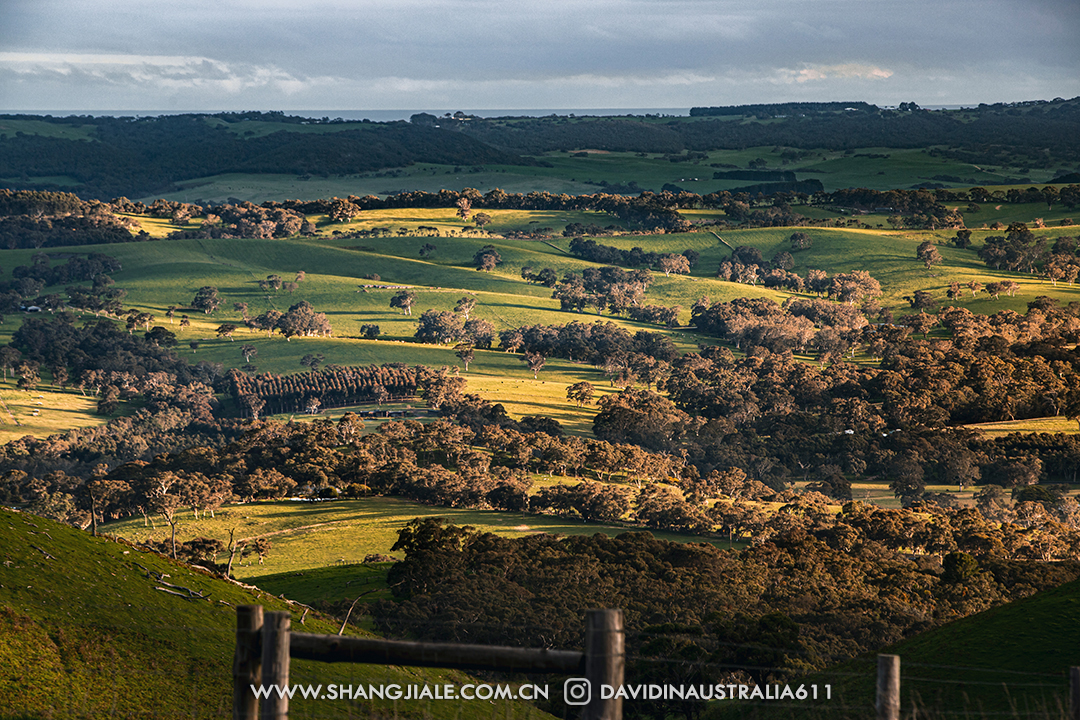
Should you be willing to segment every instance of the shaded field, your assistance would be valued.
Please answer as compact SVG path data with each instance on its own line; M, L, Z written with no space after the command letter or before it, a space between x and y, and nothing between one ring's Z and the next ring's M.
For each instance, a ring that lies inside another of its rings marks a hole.
M38 389L31 391L16 388L14 379L0 382L0 444L29 435L40 438L62 433L73 428L98 426L106 423L108 418L96 415L97 401L91 397L84 397L76 391L59 392L56 388Z
M900 656L900 685L901 717L1013 717L1058 718L1067 716L1069 685L1068 670L1075 662L1075 648L1080 632L1072 619L1080 609L1080 580L955 621L879 651ZM794 705L784 709L744 703L722 708L718 718L776 719L797 717L815 720L873 717L875 699L876 657L863 657L798 680L802 683L832 684L832 702ZM799 707L794 716L791 707Z
M284 174L223 174L177 182L178 190L161 195L170 200L223 202L232 197L257 203L269 200L302 199L390 194L413 190L432 192L470 187L485 193L496 188L512 193L545 192L575 194L604 193L607 186L635 183L640 189L660 192L665 184L702 194L754 184L748 181L713 179L715 169L746 169L751 161L765 160L769 169L795 172L799 179L819 179L827 191L850 187L884 190L934 182L950 187L997 186L1020 173L1021 167L978 166L928 154L924 149L862 148L852 151L809 150L798 161L784 157L790 148L766 146L734 150L712 150L706 158L688 162L671 162L668 155L655 153L609 152L580 148L586 155L565 151L546 153L539 157L552 167L502 166L457 166L423 163L410 166L342 176L300 176ZM1058 173L1052 169L1031 169L1029 177L1033 183L1046 183ZM239 123L257 135L269 132L272 124L255 122ZM333 126L298 126L306 132L330 132ZM142 199L151 203L158 195Z
M268 611L290 612L294 630L335 635L341 624L257 590L246 589L189 566L42 518L4 509L0 511L0 549L4 578L0 588L0 662L6 670L0 680L0 707L5 718L84 717L172 718L188 720L229 716L237 605L260 604ZM416 702L368 701L328 702L297 697L290 704L290 718L400 717L484 720L493 717L548 718L529 705L498 701ZM465 683L470 679L461 672L369 665L331 664L292 660L289 680L300 684ZM187 595L187 589L202 598L185 600L162 589Z
M639 528L625 526L590 524L570 519L543 515L433 507L394 498L375 498L318 502L285 501L252 503L226 506L215 513L216 517L194 520L189 515L181 519L177 532L178 541L203 536L228 541L230 529L238 537L270 537L273 547L261 566L256 558L233 566L236 577L258 584L258 577L327 567L343 563L359 563L369 554L390 554L400 529L415 517L439 517L458 525L470 525L480 530L513 537L541 532L562 535L590 535L601 533L612 536ZM108 524L103 530L137 542L166 540L169 536L168 526L146 527L140 517ZM681 542L703 542L702 537L655 532L656 537ZM715 541L726 548L726 541Z

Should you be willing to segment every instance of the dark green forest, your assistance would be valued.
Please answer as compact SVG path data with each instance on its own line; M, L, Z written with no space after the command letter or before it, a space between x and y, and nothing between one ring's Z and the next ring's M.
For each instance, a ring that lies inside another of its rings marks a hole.
M954 111L929 111L908 102L893 110L863 103L811 104L694 108L690 118L604 117L477 118L459 114L438 118L425 112L414 116L411 122L355 123L294 117L279 113L232 113L146 117L50 117L3 115L0 120L33 119L90 130L88 139L64 139L17 132L0 140L0 177L9 178L12 187L28 189L63 189L30 178L71 177L79 184L72 189L90 200L165 193L181 180L223 173L347 174L426 163L472 166L493 165L531 165L542 161L529 157L552 151L594 148L602 150L673 154L765 146L843 150L863 147L936 148L935 152L971 163L1022 163L1032 167L1048 167L1047 162L1080 161L1080 99L988 105ZM279 131L249 136L230 130L231 125L252 121L281 126ZM299 132L310 125L320 126L320 132Z

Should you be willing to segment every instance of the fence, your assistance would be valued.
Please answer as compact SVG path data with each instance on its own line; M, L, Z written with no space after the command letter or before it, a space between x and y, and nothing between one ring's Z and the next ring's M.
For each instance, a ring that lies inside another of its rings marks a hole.
M589 610L586 614L585 652L445 643L404 642L291 632L291 614L287 612L264 613L262 606L246 605L237 608L237 625L233 675L233 720L287 720L289 696L266 696L261 703L252 686L288 686L290 658L324 661L449 668L467 670L486 670L583 675L594 687L623 685L625 657L622 610ZM595 692L583 709L582 720L622 720L622 698L605 698Z
M238 720L287 720L289 696L267 695L260 701L251 686L287 686L289 682L289 662L291 658L320 661L479 670L576 675L587 678L595 689L603 684L612 687L622 686L627 655L621 610L591 610L586 613L585 652L451 643L405 642L292 632L290 612L264 613L261 605L238 606L234 671L233 719ZM875 706L877 720L901 720L901 658L896 655L878 655ZM582 720L622 720L622 699L618 696L606 698L595 692L588 705L583 707ZM1070 667L1068 707L1062 709L1067 720L1080 720L1080 667ZM927 680L916 675L903 681L918 684ZM1016 709L1008 713L989 713L1018 716ZM908 667L924 667L918 663Z

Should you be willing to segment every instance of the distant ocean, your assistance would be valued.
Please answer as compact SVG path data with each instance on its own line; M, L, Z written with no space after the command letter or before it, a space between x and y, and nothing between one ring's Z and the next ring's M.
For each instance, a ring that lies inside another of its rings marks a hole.
M423 112L438 116L459 111L469 115L488 118L495 117L542 117L551 115L566 116L664 116L687 117L691 111L689 107L674 108L565 108L525 109L478 109L458 108L452 109L350 110L282 110L287 115L319 119L323 118L359 121L366 119L375 122L389 122L409 119L412 115ZM38 110L0 111L5 114L51 115L57 117L76 115L126 117L144 117L186 114L212 114L220 112L245 112L246 110ZM952 110L974 106L970 105L927 105L922 108L929 110Z
M466 114L482 117L506 117L510 116L541 117L551 115L566 116L570 115L609 116L646 115L689 116L689 107L677 108L582 108L560 109L477 109L459 108L449 109L359 110L283 110L286 115L319 119L324 118L357 121L367 119L374 122L388 122L408 119L414 114L424 112L439 116L460 111ZM28 110L24 111L6 111L16 114L51 115L55 117L78 115L128 117L143 117L185 114L212 114L218 112L241 112L245 110L200 110L196 111L174 110L54 110L45 111Z

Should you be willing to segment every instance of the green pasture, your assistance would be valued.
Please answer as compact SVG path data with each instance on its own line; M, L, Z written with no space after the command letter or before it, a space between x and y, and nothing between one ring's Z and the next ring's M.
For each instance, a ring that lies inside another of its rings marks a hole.
M71 429L103 425L109 418L96 415L97 402L93 397L81 395L77 390L61 391L55 387L43 385L36 389L29 391L17 388L14 379L0 381L0 443L5 443L28 435L40 438L63 433Z
M469 295L478 300L473 316L492 321L497 331L529 324L610 321L632 332L642 329L666 333L682 352L693 351L706 339L685 330L660 328L606 315L561 311L548 288L526 283L520 269L552 267L559 275L591 266L589 262L567 255L569 239L513 240L494 235L428 237L415 235L356 238L324 234L286 239L181 240L96 246L92 250L118 257L124 268L113 277L128 293L124 304L156 316L153 322L177 334L177 352L193 362L207 360L232 368L246 364L239 348L250 343L258 352L252 361L258 372L293 373L305 370L298 362L305 354L322 353L327 364L358 365L391 362L459 367L473 392L504 405L512 417L546 413L575 433L589 433L595 408L577 408L564 399L567 386L586 379L603 393L612 390L603 375L589 365L551 358L535 380L516 354L479 350L467 373L449 346L421 345L413 341L419 317L426 310L451 311L459 298ZM814 241L810 249L793 253L796 273L818 268L833 273L867 269L883 286L882 303L901 315L912 311L904 297L919 289L929 291L940 305L953 305L988 314L1007 309L1023 312L1034 297L1047 294L1065 303L1080 299L1079 287L987 268L975 252L992 230L973 231L974 248L962 251L947 244L954 231L929 231L805 228ZM689 323L691 305L706 296L711 303L749 296L784 301L791 293L721 281L712 276L731 251L708 232L604 237L599 242L626 249L637 247L661 253L695 249L701 260L690 276L656 274L644 302L682 308L681 323ZM286 339L246 329L234 303L246 303L252 317L274 308L283 312L302 299L329 316L334 337ZM24 429L11 423L11 431L40 436L78 425L100 423L89 400L68 392L54 409L29 418L42 424ZM451 210L375 211L341 227L445 225L460 223ZM724 231L721 235L730 246L756 246L766 259L790 248L791 227ZM525 227L607 219L600 213L496 212L496 222ZM950 300L945 295L950 283L987 282L1011 278L1021 286L1015 297L964 296ZM219 288L222 306L212 315L186 309L197 291L206 284ZM495 245L504 262L492 272L477 272L472 263L473 255L486 244ZM915 257L918 245L928 238L935 241L945 261L928 272ZM289 282L302 270L306 275L295 292L259 290L259 281L274 273ZM390 300L404 286L414 289L419 297L410 316L390 307ZM0 266L9 267L31 263L32 250L0 251ZM376 341L359 339L364 324L377 324L382 332ZM225 322L239 326L231 340L216 337L216 329ZM1053 227L1034 231L1051 242L1071 228ZM0 338L10 337L20 322L14 317L0 327ZM58 263L66 251L89 252L85 247L49 250ZM421 259L419 249L429 242L436 250ZM149 221L158 233L169 224L164 220ZM171 322L165 317L168 306L178 307ZM190 327L180 328L182 314L189 315Z
M404 191L437 192L442 189L473 187L485 193L498 187L509 193L525 193L539 191L577 195L598 192L596 186L551 175L540 174L538 169L525 166L485 166L481 169L443 165L419 164L403 168L350 175L318 176L300 176L285 174L252 174L232 173L191 179L176 183L177 190L143 198L146 203L162 197L168 200L222 202L233 197L258 203L288 199L314 200L322 198L375 195L384 196Z
M0 138L14 137L18 133L53 138L73 140L94 140L96 135L96 125L80 125L61 123L54 123L27 117L16 119L0 119Z
M859 148L852 151L814 152L817 156L793 163L794 167L786 168L794 171L800 179L820 179L827 191L851 187L863 187L880 190L912 187L922 183L932 182L951 187L1000 184L1008 174L942 157L931 156L925 149ZM1055 174L1048 170L1039 172L1048 181ZM946 176L957 180L944 180Z
M965 204L956 206L964 216L965 224L971 228L986 228L993 223L998 222L1008 225L1013 222L1023 222L1034 228L1035 220L1041 218L1047 226L1062 228L1066 234L1076 235L1080 229L1061 225L1062 219L1071 219L1080 222L1080 208L1068 208L1059 203L1048 209L1046 203L1031 203L999 204L989 202L978 205L979 210L971 213ZM1000 235L1004 234L1003 229L990 233Z
M635 183L643 189L658 192L667 183L701 194L751 185L753 181L712 179L716 170L747 169L751 161L765 160L767 169L793 171L800 180L819 179L827 191L854 186L882 190L912 187L921 183L936 182L949 187L994 186L1020 174L1021 168L978 166L932 155L921 149L861 148L850 152L813 150L810 155L794 161L783 157L787 147L770 146L710 151L706 160L672 163L665 154L604 151L592 148L546 153L539 157L551 167L504 165L462 166L421 163L404 167L338 176L230 173L178 181L176 190L161 196L170 200L222 202L231 197L259 203L267 200L302 199L390 194L411 190L433 192L471 187L485 193L498 187L511 194L538 191L576 195L605 192L605 186ZM245 137L258 137L282 126L256 121L229 124L229 130ZM290 132L332 133L343 127L338 125L288 125ZM1032 183L1047 183L1061 169L1033 169L1028 173ZM158 197L141 198L148 203Z
M260 604L268 611L291 612L293 631L336 635L341 623L259 590L243 588L186 565L43 518L0 509L0 556L4 580L0 585L0 664L6 670L0 678L0 715L12 718L157 718L197 720L230 716L237 605ZM340 718L373 717L460 720L549 717L528 705L508 702L338 701L303 699L298 694L289 705L291 718ZM462 672L372 665L318 663L293 659L289 681L301 684L465 683L471 680ZM170 589L184 597L189 589L204 599L190 599L165 592Z
M223 127L232 133L246 139L261 137L279 132L284 132L304 134L326 134L345 131L366 130L379 126L371 123L353 122L346 122L329 124L319 123L283 123L254 120L242 120L235 122L227 122L220 118L209 116L202 116L203 121L213 127Z
M368 554L387 554L402 558L402 554L390 552L400 530L415 517L439 517L458 525L467 525L512 538L540 532L561 535L617 534L640 529L632 526L590 524L567 518L533 514L434 507L395 498L376 497L356 500L340 500L329 502L279 501L230 505L217 510L214 518L202 517L196 520L188 514L181 517L177 532L178 542L205 536L227 543L232 530L237 538L268 537L273 547L261 566L256 558L234 564L235 577L257 584L262 576L304 571L351 563L361 563ZM156 528L146 526L141 517L110 523L102 530L135 542L160 541L169 539L169 527L158 519ZM655 531L656 537L679 542L703 542L704 538Z
M964 427L978 430L989 437L998 437L1013 433L1027 433L1074 434L1078 432L1077 422L1060 416L973 424Z
M404 208L399 209L380 209L365 211L349 222L341 223L329 221L323 216L314 216L321 235L330 235L334 231L349 232L357 230L369 230L379 227L391 227L395 232L403 229L411 234L423 234L419 226L439 228L440 234L473 234L483 240L485 232L496 235L513 231L534 232L543 229L546 234L560 234L569 223L593 224L606 228L625 229L625 222L607 213L596 211L576 211L493 209L475 208L467 223L459 217L457 208ZM482 232L478 231L472 219L480 212L486 213L491 219L490 224L484 227ZM432 238L425 241L438 245L438 240Z

